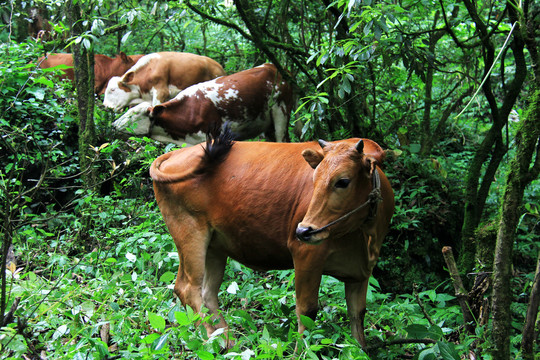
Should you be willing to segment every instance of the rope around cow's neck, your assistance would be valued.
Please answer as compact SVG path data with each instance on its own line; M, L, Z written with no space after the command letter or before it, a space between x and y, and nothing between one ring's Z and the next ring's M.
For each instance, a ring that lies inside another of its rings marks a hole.
M380 187L380 177L376 168L374 171L374 175L372 178L373 188L368 197L367 201L362 204L358 207L354 209L337 219L329 223L324 226L309 232L310 235L316 234L321 232L333 225L346 219L355 213L361 210L370 204L372 207L368 216L367 220L374 218L376 215L376 207L378 202L382 201L382 197Z

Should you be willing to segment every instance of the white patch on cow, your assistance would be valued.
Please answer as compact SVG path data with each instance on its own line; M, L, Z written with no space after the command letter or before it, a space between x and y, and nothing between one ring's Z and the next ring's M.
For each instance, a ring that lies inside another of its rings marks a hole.
M160 59L161 55L157 53L151 53L140 58L135 65L126 72L135 72L139 71L142 67L146 66L151 60L156 59Z
M206 85L204 89L204 94L207 99L211 100L213 104L217 107L220 105L223 99L219 94L219 90L225 85L223 83L219 84L215 83L217 82L213 82Z
M135 105L140 103L145 100L144 97L141 99L140 93L138 85L127 85L130 90L128 93L119 87L119 84L121 80L121 77L112 77L109 81L106 89L105 94L103 105L106 107L111 108L115 111L119 111L126 107Z
M206 134L201 131L195 134L189 134L184 138L174 139L169 135L165 129L159 126L152 127L150 137L155 140L165 143L174 143L183 147L185 143L187 147L188 146L192 146L200 143L206 140Z
M152 103L152 106L155 106L160 104L161 103L157 97L158 93L157 89L153 87L152 87L149 92Z
M211 80L193 85L179 92L173 99L180 100L189 97L200 97L201 95L210 100L217 108L221 103L222 99L219 94L219 90L225 85L222 83L217 84L216 79Z
M233 100L240 99L238 95L239 95L239 91L233 88L235 87L233 85L232 87L226 90L224 94L224 99L227 100Z
M130 109L123 115L112 124L115 129L121 132L129 134L140 135L147 135L150 133L151 125L151 121L149 117L149 113L148 109L152 105L148 102L144 102Z

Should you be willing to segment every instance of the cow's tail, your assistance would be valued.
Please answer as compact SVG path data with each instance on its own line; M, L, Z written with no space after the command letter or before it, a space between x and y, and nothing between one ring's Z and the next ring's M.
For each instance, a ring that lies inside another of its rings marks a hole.
M172 156L174 152L167 153L157 158L150 166L150 175L153 180L160 183L168 183L186 181L202 175L209 174L220 164L224 161L234 144L234 135L227 124L221 128L218 124L212 126L206 135L206 141L205 145L200 144L204 151L196 167L184 172L172 173L166 173L160 170L161 164L166 161Z

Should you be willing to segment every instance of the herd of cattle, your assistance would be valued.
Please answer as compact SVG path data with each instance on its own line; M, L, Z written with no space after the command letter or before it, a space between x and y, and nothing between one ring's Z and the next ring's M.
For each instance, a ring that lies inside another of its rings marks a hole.
M181 301L203 315L203 307L218 321L203 321L209 336L220 327L229 330L217 303L227 258L232 258L254 269L262 270L295 268L296 308L299 332L306 330L300 316L315 317L318 307L318 292L323 273L345 282L345 297L353 336L365 347L364 325L368 281L377 260L394 211L394 196L390 183L381 169L385 154L379 145L368 139L349 139L330 142L280 143L286 140L293 95L291 89L271 63L226 76L220 64L207 57L184 53L163 52L146 55L127 56L122 53L115 58L99 55L95 56L95 93L105 93L104 105L118 111L128 109L113 125L120 131L149 136L160 141L193 144L200 143L212 126L224 125L219 133L198 146L188 147L167 153L157 158L150 167L157 203L177 248L180 261L174 291ZM71 54L57 54L41 60L41 68L61 64L72 65ZM273 142L240 142L263 133ZM227 347L233 345L233 338L228 335ZM65 76L72 79L74 72L67 70Z
M104 94L103 105L116 111L128 110L112 125L119 131L153 138L159 141L193 145L202 141L211 126L226 124L232 129L235 140L243 140L255 137L264 133L268 139L281 142L288 138L287 130L293 103L292 91L289 85L285 82L272 64L266 64L227 76L222 66L214 60L204 56L179 52L160 52L146 55L134 55L128 56L122 53L113 58L102 55L95 55L95 94ZM48 68L62 64L72 66L65 70L65 77L74 80L72 54L52 54L38 60L41 68Z

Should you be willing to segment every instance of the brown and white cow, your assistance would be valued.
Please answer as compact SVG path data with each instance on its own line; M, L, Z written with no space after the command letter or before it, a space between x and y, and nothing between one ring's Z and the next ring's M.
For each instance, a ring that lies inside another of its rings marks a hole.
M287 131L292 105L292 89L282 78L273 64L264 64L257 67L208 81L193 85L182 91L174 98L162 104L151 107L147 101L130 109L112 125L119 131L131 134L147 136L159 141L193 145L204 141L206 132L216 124L228 123L235 139L240 140L252 138L263 133L271 140L284 141L287 137Z
M143 102L151 102L153 106L162 103L172 98L182 90L194 84L216 78L226 74L221 65L211 58L194 54L178 52L159 52L146 55L132 68L120 77L114 77L110 79L105 92L104 105L117 111L127 107L139 104Z
M128 56L121 51L114 59L105 55L99 54L94 54L94 78L95 86L94 90L96 94L103 94L107 84L112 77L124 74L128 70L134 66L143 55L132 55ZM56 54L50 54L44 57L40 57L38 60L39 67L43 69L63 65L69 66L69 68L63 69L64 75L60 77L74 81L73 56L69 53L58 53Z
M388 230L394 207L394 195L388 180L378 165L384 159L384 151L374 142L367 139L349 139L332 142L285 143L257 142L236 142L231 146L222 141L177 150L158 157L150 167L156 199L164 219L177 247L180 263L174 291L183 303L199 312L204 305L219 321L217 328L228 328L218 309L218 294L228 256L254 269L262 270L295 268L296 310L299 321L299 333L306 329L299 319L301 315L315 317L318 306L318 291L323 274L331 275L344 282L347 307L353 336L365 347L363 320L366 309L366 296L368 281L379 255L382 242ZM217 329L205 320L204 325L209 335Z

